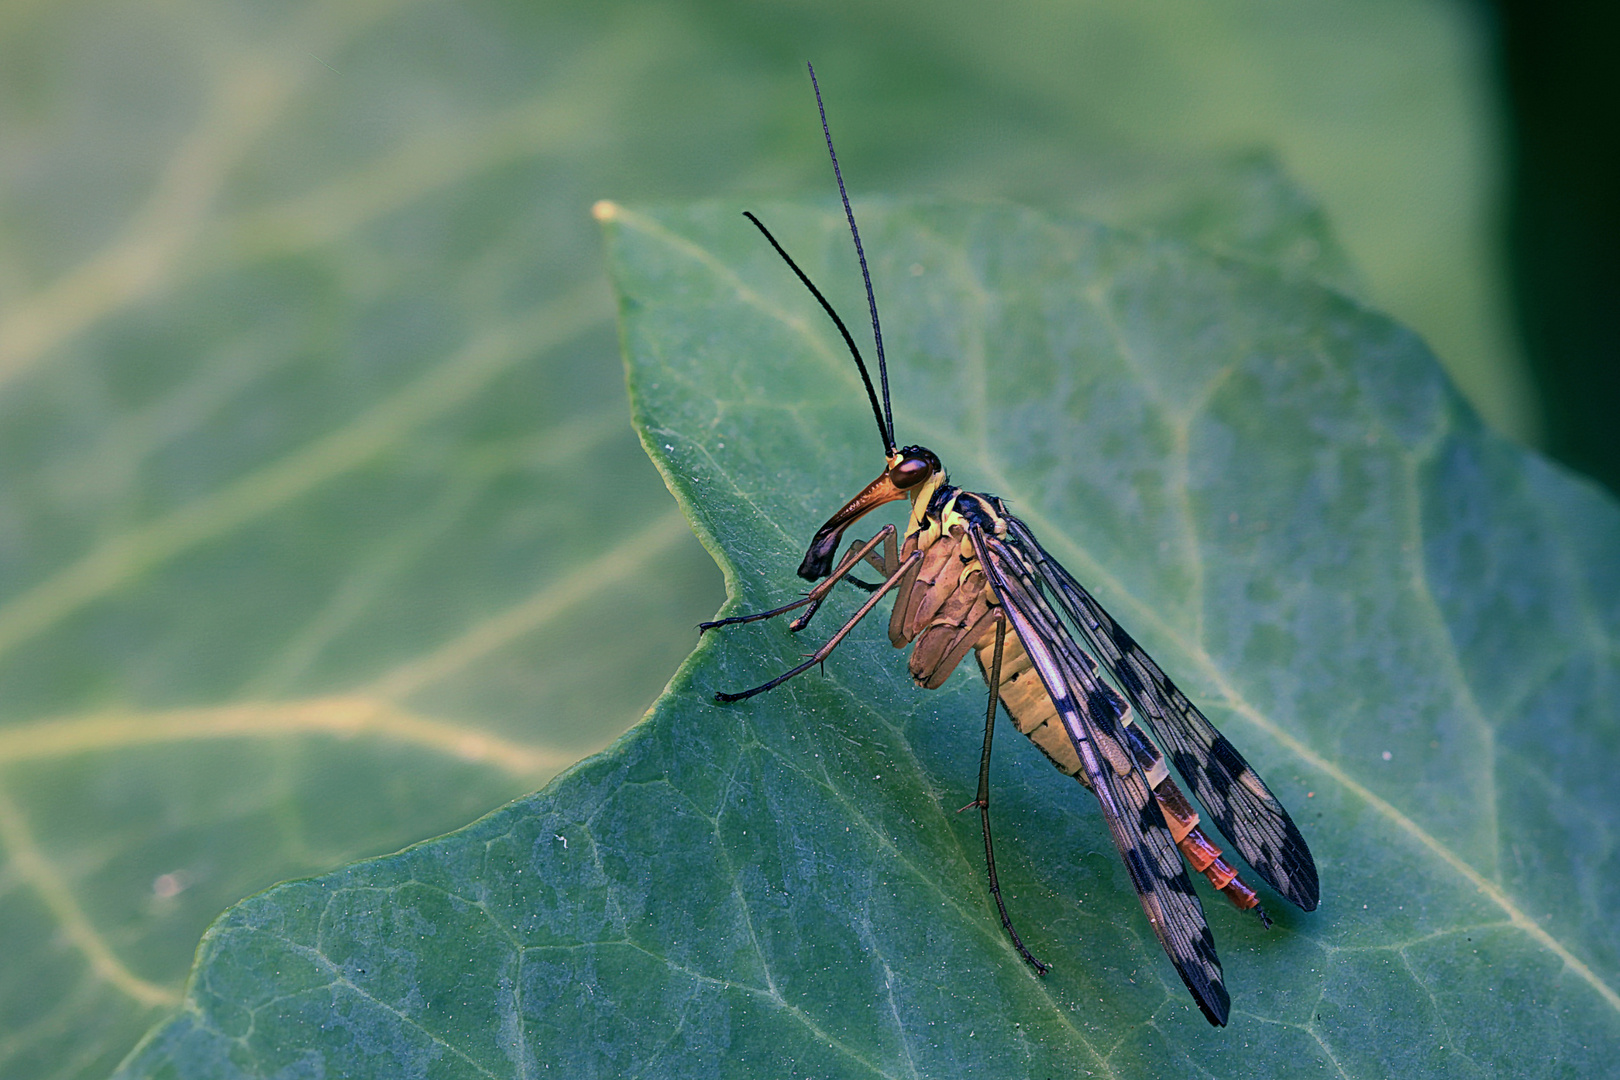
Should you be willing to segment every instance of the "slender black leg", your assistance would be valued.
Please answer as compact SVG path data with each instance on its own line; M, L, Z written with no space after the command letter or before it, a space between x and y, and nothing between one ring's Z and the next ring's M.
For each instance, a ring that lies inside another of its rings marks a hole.
M914 551L911 556L900 562L885 582L835 634L803 663L759 686L737 693L716 692L715 697L719 702L732 702L748 698L773 688L821 663L877 604L884 596L898 585L907 570L922 558L921 551Z
M1013 926L1003 900L996 870L989 813L989 771L1000 680L1006 622L1004 617L997 620L995 648L991 667L989 698L983 747L981 758L977 799L968 805L977 805L980 809L990 891L995 901L1002 922L1020 956L1041 976L1050 968L1031 954Z
M844 558L830 576L816 586L804 597L774 609L707 622L699 624L700 633L720 627L742 624L774 618L809 604L809 610L790 625L790 629L796 631L803 628L837 582L844 577L863 559L871 563L887 576L891 571L872 554L880 543L885 545L884 562L891 565L897 560L894 526L886 526L868 542L853 542Z
M788 612L812 603L814 598L811 594L793 602L770 610L711 621L698 624L700 633L720 627L742 624L774 618Z

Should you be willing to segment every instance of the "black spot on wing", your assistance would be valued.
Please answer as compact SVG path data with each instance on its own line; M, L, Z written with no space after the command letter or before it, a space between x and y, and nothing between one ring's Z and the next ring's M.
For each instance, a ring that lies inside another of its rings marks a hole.
M1177 749L1170 752L1170 759L1179 773L1197 787L1196 777L1203 775L1202 757L1188 749ZM1208 784L1224 797L1231 782L1229 777L1214 778L1210 776Z
M1093 718L1099 723L1099 727L1111 734L1118 731L1119 722L1126 714L1127 707L1124 702L1108 685L1097 680L1086 692L1088 707Z
M1245 759L1225 737L1216 733L1209 746L1209 765L1199 769L1196 753L1175 754L1175 764L1208 809L1211 819L1263 881L1304 911L1312 911L1319 905L1319 883L1313 857L1293 820L1275 800L1262 800L1237 778L1244 774L1255 775Z
M1131 848L1123 853L1124 858L1136 888L1143 895L1152 895L1157 889L1159 877L1150 867L1150 858L1140 846Z
M1150 801L1143 804L1140 808L1139 818L1140 818L1139 826L1144 832L1155 827L1164 827L1163 816L1156 801Z
M1224 779L1241 775L1245 770L1249 769L1248 763L1232 744L1222 735L1217 732L1210 745L1209 752L1211 760L1220 767L1220 774Z
M1124 726L1123 736L1132 753L1139 761L1145 763L1144 770L1160 760L1159 752L1134 723Z
M1167 887L1190 897L1198 896L1187 874L1179 874L1166 880ZM1206 925L1204 933L1208 937L1209 931ZM1210 938L1212 950L1214 939Z
M1206 923L1199 934L1195 947L1196 954L1207 962L1218 966L1218 958L1212 933Z
M1010 515L1003 515L1008 522L1008 541L1035 567L1036 589L1049 595L1129 697L1140 725L1149 727L1209 814L1210 821L1267 884L1305 910L1313 910L1319 901L1318 878L1313 856L1290 816L1232 745L1185 696L1150 657L1069 572L1049 556L1025 524ZM1250 784L1238 780L1247 770Z

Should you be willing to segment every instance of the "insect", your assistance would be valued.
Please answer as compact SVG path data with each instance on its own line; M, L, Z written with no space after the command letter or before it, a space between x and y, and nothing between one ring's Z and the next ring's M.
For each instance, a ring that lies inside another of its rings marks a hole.
M1094 793L1154 933L1210 1024L1224 1026L1231 1007L1215 945L1186 866L1201 873L1240 910L1253 910L1270 926L1257 896L1199 827L1200 817L1167 768L1166 757L1195 793L1216 826L1268 886L1307 912L1319 905L1319 881L1312 854L1284 807L1236 749L1084 587L1059 564L1000 498L952 486L937 455L922 446L897 447L879 318L866 260L812 68L810 74L832 165L866 288L879 378L877 387L851 332L825 297L753 213L745 214L816 299L842 335L862 378L884 446L884 469L818 529L797 571L815 584L803 598L771 610L704 623L702 631L775 618L804 607L789 629L802 631L839 581L849 581L871 594L851 618L803 663L758 687L715 696L726 703L763 693L821 663L885 597L894 597L888 635L895 648L911 647L908 670L920 687L937 689L972 651L989 687L977 795L966 807L980 811L989 887L1005 930L1019 955L1040 975L1049 969L1028 950L1012 923L997 878L990 824L988 771L998 704L1048 758ZM912 506L903 537L891 523L867 541L855 541L834 561L845 531L870 510L902 498ZM866 583L849 575L864 563L882 574L882 583ZM1099 674L1099 659L1113 683Z

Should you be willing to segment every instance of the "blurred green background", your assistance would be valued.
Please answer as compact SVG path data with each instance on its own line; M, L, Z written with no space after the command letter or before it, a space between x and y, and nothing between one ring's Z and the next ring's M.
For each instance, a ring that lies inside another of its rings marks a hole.
M261 887L444 832L530 789L626 729L653 699L721 599L720 582L631 433L591 203L741 194L832 194L803 60L815 59L853 192L960 195L1083 208L1107 220L1207 239L1308 217L1322 239L1277 257L1386 309L1422 332L1484 417L1510 436L1568 446L1565 427L1546 428L1515 328L1503 225L1511 160L1490 12L1457 2L933 3L220 3L14 0L0 8L0 949L0 1077L100 1076L176 1004L198 935L224 907Z

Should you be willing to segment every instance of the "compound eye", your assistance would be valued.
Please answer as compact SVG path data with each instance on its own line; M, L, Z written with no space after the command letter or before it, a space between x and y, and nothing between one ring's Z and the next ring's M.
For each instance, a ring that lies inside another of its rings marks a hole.
M889 471L889 479L896 489L905 490L926 480L938 468L938 463L931 453L924 451L920 453L909 453Z

